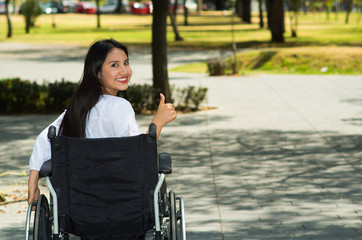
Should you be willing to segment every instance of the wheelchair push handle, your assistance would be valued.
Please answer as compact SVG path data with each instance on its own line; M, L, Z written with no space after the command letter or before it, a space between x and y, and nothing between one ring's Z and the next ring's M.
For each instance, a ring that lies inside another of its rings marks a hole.
M156 139L157 137L156 125L153 123L152 122L149 126L149 131L148 131L151 138Z
M52 125L51 125L48 130L48 136L47 134L48 139L51 139L49 140L54 141L56 136L56 127Z

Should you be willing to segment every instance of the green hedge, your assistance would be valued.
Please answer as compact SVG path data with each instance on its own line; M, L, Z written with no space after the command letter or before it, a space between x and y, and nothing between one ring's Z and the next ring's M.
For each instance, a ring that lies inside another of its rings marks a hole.
M74 92L77 86L77 83L68 82L63 79L60 82L39 84L18 78L10 78L8 79L0 79L0 114L29 113L58 113L64 110L69 103ZM130 101L136 113L144 113L154 111L157 107L157 101L156 92L151 85L146 84L142 85L132 84L127 91L120 92L119 96L123 97ZM205 102L208 88L189 86L184 88L180 88L172 87L172 99L177 110L182 111L196 111L200 110L200 105Z

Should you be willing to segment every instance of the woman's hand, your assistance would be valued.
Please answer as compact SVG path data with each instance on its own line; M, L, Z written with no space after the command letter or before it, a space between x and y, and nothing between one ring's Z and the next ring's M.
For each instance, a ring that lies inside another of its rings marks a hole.
M160 102L156 113L154 118L152 122L156 124L157 138L158 138L163 127L163 126L177 118L177 114L174 107L172 103L165 103L165 97L161 92L160 97Z
M35 170L31 170L30 173L28 183L28 204L32 203L37 201L40 195L40 191L38 187L39 172Z

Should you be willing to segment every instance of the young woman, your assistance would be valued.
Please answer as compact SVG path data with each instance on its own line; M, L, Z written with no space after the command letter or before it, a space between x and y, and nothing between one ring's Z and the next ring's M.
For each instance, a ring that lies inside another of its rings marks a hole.
M118 91L126 91L133 72L129 64L128 51L126 47L120 43L112 39L96 41L90 48L85 59L83 74L81 81L66 111L62 114L52 123L58 130L58 134L66 136L85 138L96 138L117 137L132 136L140 134L135 118L135 113L130 103L126 100L116 96ZM30 174L28 184L28 203L36 201L40 194L38 186L39 171L43 163L51 157L50 143L47 137L48 128L45 128L38 137L34 146L33 152L30 158ZM176 112L172 104L166 104L164 94L160 94L160 103L152 123L156 124L157 134L158 138L164 125L174 120L177 116Z

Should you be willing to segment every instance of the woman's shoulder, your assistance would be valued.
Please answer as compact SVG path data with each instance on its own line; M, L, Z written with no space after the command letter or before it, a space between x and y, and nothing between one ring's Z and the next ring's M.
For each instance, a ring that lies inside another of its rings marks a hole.
M121 108L132 108L132 107L129 101L121 97L109 95L103 95L100 100L98 104L106 106L106 108L112 108L110 109Z
M130 104L129 101L124 98L116 96L108 95L102 95L102 98L101 96L100 102L108 103L121 104Z

